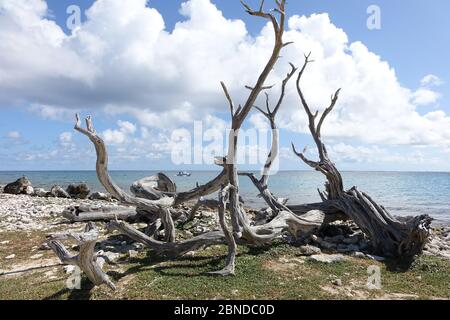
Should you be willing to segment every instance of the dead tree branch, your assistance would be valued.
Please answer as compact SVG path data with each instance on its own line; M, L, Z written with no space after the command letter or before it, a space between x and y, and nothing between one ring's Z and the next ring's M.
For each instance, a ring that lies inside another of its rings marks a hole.
M86 225L85 233L77 233L67 232L48 236L48 243L59 258L61 262L65 264L78 266L86 275L94 285L98 285L105 284L113 290L116 290L115 286L109 278L103 271L101 267L97 262L97 257L94 250L98 237L98 231L93 223L91 222ZM65 247L60 241L70 239L76 240L80 246L79 255L71 255Z
M374 250L381 255L399 258L410 258L421 252L430 234L431 218L426 215L418 216L402 222L390 215L385 208L379 205L366 194L354 187L346 191L344 190L342 178L340 173L330 159L325 145L322 140L321 133L322 125L335 106L339 97L340 89L332 95L330 104L322 114L316 126L316 120L319 113L312 113L306 101L300 85L300 81L307 66L311 62L309 53L305 58L304 64L297 78L297 89L304 110L308 118L310 132L316 144L319 156L319 161L308 160L305 155L296 151L294 145L292 145L294 153L308 165L325 175L327 180L325 192L319 192L323 201L332 201L334 207L342 211L353 220L370 239Z

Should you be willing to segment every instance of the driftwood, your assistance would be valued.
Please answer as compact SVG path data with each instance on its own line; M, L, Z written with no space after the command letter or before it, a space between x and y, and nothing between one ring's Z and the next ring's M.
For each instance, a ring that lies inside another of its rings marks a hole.
M176 185L168 176L163 173L158 173L157 175L141 179L133 183L131 187L130 186L130 191L137 197L145 198L151 200L157 200L167 195L176 193Z
M265 91L266 101L266 111L256 106L254 107L258 110L268 119L272 132L272 146L262 171L262 175L260 179L257 179L253 173L246 173L242 172L238 175L244 175L249 177L252 182L259 191L261 196L273 211L277 214L279 211L283 210L290 211L285 205L285 202L275 197L270 191L268 187L268 183L270 175L270 171L273 164L278 155L279 148L278 141L279 143L278 129L276 125L275 119L284 99L287 84L298 69L291 63L291 70L283 81L281 88L281 93L277 103L273 110L270 109L269 96Z
M105 284L113 290L117 289L116 288L107 275L103 271L101 267L97 262L97 257L95 251L95 247L98 237L98 231L93 223L91 222L86 225L85 233L78 233L68 232L56 234L48 236L48 243L59 258L61 262L65 264L78 266L86 275L94 285L98 285ZM78 255L72 255L60 241L70 239L77 241L80 247Z
M248 14L268 20L275 34L272 53L254 85L246 87L250 92L244 103L236 107L225 84L220 82L230 110L231 127L227 156L217 158L215 163L223 168L214 179L189 191L178 191L172 180L163 173L137 181L130 188L132 194L128 194L114 183L108 172L108 155L105 143L96 132L91 117L86 117L86 128L82 128L78 114L75 129L89 138L95 147L97 157L96 170L99 181L110 194L131 209L105 208L101 210L92 210L88 208L67 210L63 215L73 222L88 221L106 221L108 230L115 230L143 244L157 253L173 259L198 248L227 243L228 253L224 269L210 273L225 276L235 274L237 245L267 245L288 231L294 238L302 237L319 238L312 234L331 221L352 219L371 240L373 246L380 255L400 257L411 256L420 252L428 236L431 218L422 216L403 221L393 218L383 207L378 205L366 194L354 188L344 191L341 174L330 160L321 136L321 129L325 119L337 103L339 90L332 97L330 105L321 116L316 126L317 113L311 113L300 87L300 80L310 60L308 55L297 79L297 89L309 121L309 127L319 152L319 162L311 161L302 153L295 152L304 162L325 175L327 179L326 190L319 193L322 199L321 203L294 205L288 205L286 199L276 197L270 190L268 185L271 167L278 155L278 132L275 119L284 99L287 84L298 70L292 63L291 69L282 82L280 95L273 109L270 108L269 96L266 91L272 87L264 84L277 62L284 47L290 44L283 42L285 23L285 0L275 0L276 8L268 12L264 11L264 0L257 11L242 2ZM259 110L269 121L272 132L272 146L259 179L252 173L238 172L236 165L237 144L239 131L253 107ZM93 251L97 234L95 230L89 228L86 234L76 235L69 233L57 236L50 244L62 261L80 266L94 284L105 283L115 288L96 263ZM184 213L189 216L181 223L191 221L201 206L217 209L221 231L210 231L184 241L177 241L174 220ZM265 211L269 213L264 221L251 221L243 207L243 200L239 194L239 176L247 176L253 183L269 207ZM64 239L68 237L78 239L83 249L78 256L72 257L57 239ZM194 200L198 201L189 212L180 211L180 204ZM265 94L266 109L254 105L261 93ZM145 221L147 225L143 232L133 227L132 222ZM218 191L218 200L203 198ZM160 241L159 230L164 231L164 240Z
M196 250L200 248L218 244L223 244L225 240L223 233L220 231L214 231L208 232L188 240L180 242L168 242L155 240L155 239L136 229L126 222L116 220L118 221L110 221L107 226L109 230L116 230L132 239L145 245L159 254L164 255L171 258L175 258L183 255L188 252Z
M135 208L125 208L108 206L99 208L88 207L78 206L74 206L66 209L60 215L72 222L106 221L105 222L116 219L130 221L137 221L139 214L137 213Z
M305 55L305 61L297 79L297 90L304 110L308 117L310 131L316 145L320 161L313 161L309 159L302 153L296 151L294 145L292 145L294 153L303 160L306 164L325 175L327 181L325 185L325 191L319 193L323 201L330 201L331 205L343 212L354 221L369 238L376 253L386 256L408 259L421 252L430 234L430 225L432 220L427 214L415 217L403 222L395 218L382 206L376 203L370 196L354 187L346 191L344 190L342 176L334 164L330 159L325 145L322 140L321 131L324 121L336 105L340 92L339 88L331 98L331 103L321 115L317 124L318 112L312 113L301 89L300 82L307 65L311 62L310 55Z

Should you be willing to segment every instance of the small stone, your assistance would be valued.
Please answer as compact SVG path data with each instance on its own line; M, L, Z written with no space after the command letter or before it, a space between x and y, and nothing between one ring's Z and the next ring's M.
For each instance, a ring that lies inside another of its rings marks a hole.
M15 258L17 256L14 254L12 254L4 258L10 260Z
M352 256L358 258L362 258L360 259L366 258L366 255L363 253L359 251L356 251L352 253Z
M100 255L107 258L109 262L113 262L117 260L120 256L120 254L118 253L107 251L101 254Z
M317 262L327 263L331 263L338 262L346 260L346 258L344 255L340 254L316 254L318 255L313 255L308 258L310 259Z
M188 256L192 257L196 255L196 252L194 251L190 251L186 253L185 256Z
M320 254L321 252L320 248L314 246L308 245L304 245L299 248L300 252L300 254L306 256L310 256L316 254Z
M74 272L75 268L75 266L73 265L67 265L63 267L64 270L66 274L72 274Z
M6 241L4 241L0 242L0 244L5 245L10 243L10 241L8 240Z
M35 260L43 257L43 254L36 254L32 256L29 258Z
M332 281L332 284L336 286L342 286L342 280L340 279L336 279Z
M27 195L33 195L34 193L34 188L32 186L28 186L24 189L23 193Z
M94 201L96 200L107 201L111 201L112 199L112 198L109 194L98 192L93 192L89 197L89 199Z

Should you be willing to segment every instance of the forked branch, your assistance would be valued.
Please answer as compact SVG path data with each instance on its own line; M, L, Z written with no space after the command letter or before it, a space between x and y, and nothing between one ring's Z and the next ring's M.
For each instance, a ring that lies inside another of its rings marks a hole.
M70 232L48 235L48 243L59 258L61 262L65 264L78 266L86 275L94 285L98 285L105 284L113 290L116 290L115 286L109 278L103 271L101 266L97 262L97 256L95 250L95 246L99 235L94 223L90 222L86 226L84 233L76 233ZM72 255L60 241L68 239L75 240L80 246L79 255Z

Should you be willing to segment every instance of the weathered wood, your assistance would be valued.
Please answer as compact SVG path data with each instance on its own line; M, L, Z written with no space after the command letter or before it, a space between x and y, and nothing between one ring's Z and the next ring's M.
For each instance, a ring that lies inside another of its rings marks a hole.
M274 196L268 187L268 183L271 168L278 155L279 149L279 134L275 119L284 99L287 84L298 69L291 63L291 70L283 81L282 83L280 96L276 105L273 110L270 109L269 100L269 96L266 92L266 111L263 111L260 107L255 106L269 121L272 132L272 138L271 149L268 155L262 171L262 175L260 179L257 179L253 173L240 172L238 175L243 175L249 177L252 182L259 191L261 196L274 212L276 216L280 210L289 210L282 201Z
M97 262L97 257L95 251L95 247L98 237L98 231L93 223L88 223L84 233L74 233L70 232L48 235L48 244L53 250L59 258L61 262L65 264L78 266L86 275L94 285L98 285L105 284L113 290L117 289L116 287L105 273ZM72 255L60 241L70 239L76 240L80 247L78 255Z
M176 184L168 176L163 173L157 173L159 174L150 177L144 178L134 182L131 186L130 190L135 196L151 200L157 200L163 197L168 195L172 195L176 193Z
M133 221L138 218L138 214L135 208L124 208L108 206L109 207L94 208L78 206L73 206L65 209L60 215L67 219L72 223L77 222L102 221L108 221L116 219L129 221Z
M130 195L125 192L119 187L114 182L110 176L108 170L108 155L106 146L102 138L95 131L91 117L86 117L86 129L81 126L79 115L77 113L76 118L76 122L75 129L89 138L94 145L97 154L96 169L97 177L105 189L113 196L124 204L131 205L144 208L147 212L154 212L158 214L162 208L168 208L174 204L174 199L170 197L163 197L157 200L150 200Z
M234 236L233 232L229 228L225 218L226 204L228 200L228 190L232 187L230 185L223 187L219 194L219 204L218 208L219 218L219 222L225 237L225 239L228 245L228 253L225 267L221 270L210 273L216 275L226 276L230 275L234 275L235 271L235 263L237 251L237 245Z
M312 113L302 92L300 81L307 66L311 61L309 53L305 58L304 64L297 78L297 89L303 108L307 115L311 134L315 142L319 156L319 161L310 160L302 153L297 152L293 144L293 152L310 166L325 175L327 180L325 192L318 191L323 201L331 201L334 207L342 211L352 219L370 239L372 247L377 254L391 257L408 259L421 252L430 234L431 218L427 215L418 216L406 221L400 221L389 214L385 208L379 205L366 194L355 187L345 191L343 185L342 176L329 157L326 147L321 138L321 128L327 116L334 108L339 97L340 89L332 96L330 106L323 112L317 125L316 120L319 113Z
M141 243L150 248L159 254L173 258L181 256L188 252L196 250L200 248L224 243L225 239L224 234L220 231L211 231L181 242L165 242L157 240L136 229L126 222L117 220L108 222L108 229L112 230L116 230L136 241Z
M234 235L238 238L242 237L248 242L257 244L266 243L274 238L270 235L261 235L256 233L251 226L248 218L239 201L239 186L238 175L236 165L237 144L239 131L244 121L254 106L257 99L261 92L271 88L271 86L265 86L265 82L273 69L280 56L282 48L287 45L283 41L285 18L285 0L276 1L276 8L273 12L279 13L279 22L272 12L267 12L263 11L264 0L262 1L259 10L256 11L242 1L241 1L248 13L253 16L261 17L270 21L273 27L275 38L273 49L270 57L259 77L256 83L253 87L246 87L251 91L244 105L235 111L233 103L229 93L224 83L222 85L226 97L230 105L232 123L226 160L224 167L227 173L229 183L231 187L229 191L229 198L231 213L231 221Z

